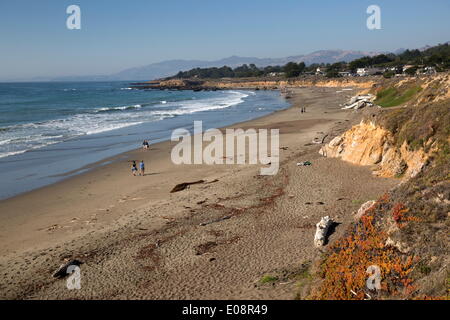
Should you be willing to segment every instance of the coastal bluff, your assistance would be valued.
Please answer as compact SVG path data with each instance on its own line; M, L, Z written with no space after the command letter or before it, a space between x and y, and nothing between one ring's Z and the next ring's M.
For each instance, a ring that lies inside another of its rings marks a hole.
M345 161L359 165L378 165L373 172L376 176L387 177L395 177L402 176L410 178L416 176L422 169L430 156L430 153L425 152L422 148L418 150L414 150L405 142L397 149L394 137L389 131L373 122L366 122L362 121L359 125L354 126L343 134L336 137L320 149L320 153L324 156L335 158L340 158Z
M395 107L381 107L374 111L368 113L361 122L340 135L335 137L320 149L320 154L327 157L338 158L357 165L375 165L374 174L383 177L400 177L408 178L415 177L424 167L433 156L444 148L446 136L442 131L449 125L446 121L448 105L450 81L448 73L436 76L424 78L412 78L386 81L372 87L368 91L379 98L374 102L383 103L381 96L386 92L396 92L391 101L402 101L397 98L409 96L407 100ZM410 95L411 91L416 93ZM388 101L384 103L392 103Z
M367 77L363 79L357 78L347 78L329 79L321 77L314 76L295 79L275 78L254 78L232 79L224 78L215 80L207 79L164 79L145 82L132 83L131 86L136 89L181 90L208 91L235 89L270 90L277 90L289 87L348 87L364 89L372 88L377 82L378 78Z
M373 299L448 299L448 232L450 176L449 137L449 73L443 73L432 77L411 77L403 79L392 79L376 85L368 92L376 96L374 103L378 108L357 110L363 119L346 131L335 136L320 149L319 153L326 158L339 158L345 162L360 166L371 166L372 172L381 179L396 179L399 183L382 196L364 200L359 210L353 214L355 221L345 232L342 238L334 243L320 262L319 285L312 290L312 297L318 299L367 299L368 295ZM377 293L364 291L366 267L375 261L383 272L386 286ZM352 283L346 287L334 285L344 277Z

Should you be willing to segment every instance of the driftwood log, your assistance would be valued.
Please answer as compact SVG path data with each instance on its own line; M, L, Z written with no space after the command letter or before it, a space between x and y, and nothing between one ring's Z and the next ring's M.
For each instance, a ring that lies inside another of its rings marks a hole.
M340 109L356 109L356 110L366 106L370 106L370 107L374 105L373 102L376 97L371 94L367 94L369 95L359 95L352 97L348 103L343 107Z
M197 180L199 181L190 182L186 182L178 184L169 192L172 193L173 193L181 191L185 189L189 186L194 184L198 184L206 182L203 180Z
M52 276L55 278L59 278L60 279L65 277L69 275L68 274L67 271L70 266L79 266L84 263L78 260L74 259L75 260L71 260L66 263L61 265L53 274Z
M333 223L333 220L328 216L322 218L320 222L316 224L316 231L314 239L314 243L316 247L321 247L326 243L326 239L329 228Z
M231 215L227 215L229 216L224 216L220 218L207 222L200 223L200 226L204 226L214 223L229 219L231 218Z

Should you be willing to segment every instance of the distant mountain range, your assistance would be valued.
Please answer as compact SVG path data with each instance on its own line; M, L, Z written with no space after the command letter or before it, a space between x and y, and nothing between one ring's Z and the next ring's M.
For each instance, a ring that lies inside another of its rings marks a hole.
M372 56L389 52L373 52L342 50L320 50L309 54L303 55L292 56L281 58L263 58L234 56L214 61L192 60L169 60L151 64L144 66L127 69L117 73L108 75L80 76L69 76L52 78L42 77L31 79L34 81L104 81L129 80L133 81L150 80L176 75L180 71L187 71L194 68L203 68L228 66L233 68L245 64L254 64L259 67L280 65L284 65L289 62L303 62L307 65L315 63L332 63L344 61L347 62L366 56ZM393 52L398 55L407 49L402 48ZM428 45L419 49L422 51L432 47Z
M180 71L186 71L194 68L221 67L225 65L233 68L245 64L254 64L259 67L263 67L271 65L283 65L289 62L304 62L308 65L315 63L333 63L343 61L348 62L366 56L371 56L380 54L380 52L346 51L345 50L321 50L305 55L292 56L281 58L267 58L245 57L234 56L214 61L192 60L171 60L150 64L146 66L138 67L127 69L117 73L109 75L87 76L72 76L53 78L52 81L103 81L126 80L151 80L174 75Z

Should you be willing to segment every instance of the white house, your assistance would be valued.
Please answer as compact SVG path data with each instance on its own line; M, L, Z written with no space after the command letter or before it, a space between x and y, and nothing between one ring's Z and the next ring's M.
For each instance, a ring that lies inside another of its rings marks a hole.
M406 65L402 67L404 68L402 69L403 73L407 72L405 71L415 66L411 65Z
M357 71L357 75L360 76L365 76L374 75L378 73L383 73L384 71L384 69L380 68L358 68Z
M328 70L324 67L318 67L316 70L316 75L324 75L326 74L326 70Z
M284 72L270 72L268 75L272 77L274 77L283 76L284 74Z
M425 74L432 75L437 73L436 68L431 66L429 67L425 67L423 73Z
M339 74L339 75L343 77L347 77L352 75L350 71L342 71L337 73Z

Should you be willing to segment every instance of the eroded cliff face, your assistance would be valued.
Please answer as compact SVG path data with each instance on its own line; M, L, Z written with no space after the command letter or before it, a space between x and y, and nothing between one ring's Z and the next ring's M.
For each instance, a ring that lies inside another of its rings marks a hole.
M446 74L441 74L431 77L425 78L422 85L423 91L416 100L415 106L426 103L444 101L450 99L450 76L447 72Z
M365 81L343 78L338 79L309 79L287 80L278 80L256 81L232 81L228 82L224 81L206 81L205 86L228 89L226 88L248 88L271 89L278 89L286 87L313 87L311 86L320 87L346 87L367 88L371 88L375 83L374 81L362 79Z
M320 149L320 153L327 157L341 158L342 160L359 165L376 165L373 173L378 176L385 177L401 177L410 178L416 176L422 169L430 156L431 152L426 153L423 149L413 150L404 142L399 149L395 144L393 135L387 130L370 121L362 121L360 124L356 125L341 135L336 137Z
M377 108L364 113L364 109L356 111L365 119L322 147L320 153L325 156L339 158L357 165L371 165L378 176L404 178L397 186L376 199L366 202L354 216L355 221L346 230L343 237L333 243L323 259L319 259L318 286L311 291L311 298L328 299L366 299L367 265L375 263L383 272L382 289L374 295L370 291L371 299L448 299L449 252L450 182L450 80L448 73L429 77L398 79L390 79L375 86L365 93L380 94L378 98L388 97L383 102L401 101L389 107ZM343 276L346 280L346 286L335 286Z
M136 88L146 89L150 88L155 89L196 90L239 89L248 89L271 90L282 89L288 87L352 87L369 90L376 83L374 79L358 78L347 78L329 79L314 77L306 77L308 78L286 80L288 79L260 79L256 78L240 79L219 79L215 80L197 79L172 79L158 80L142 83L138 83Z

